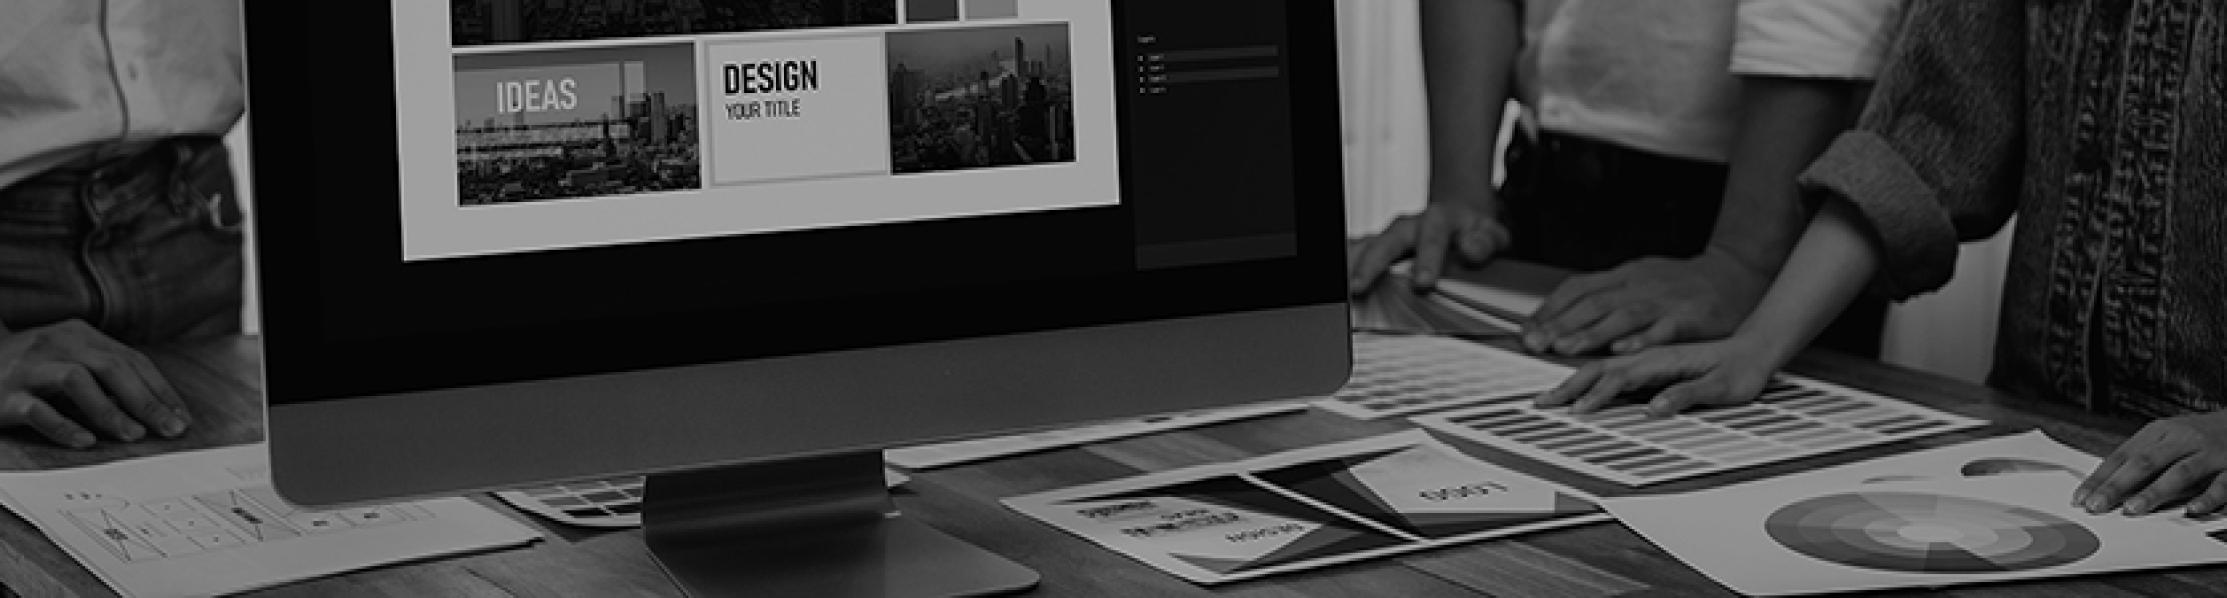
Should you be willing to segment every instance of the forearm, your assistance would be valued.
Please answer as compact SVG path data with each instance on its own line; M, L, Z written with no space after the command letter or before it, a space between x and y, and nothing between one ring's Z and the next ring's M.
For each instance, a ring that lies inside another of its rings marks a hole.
M1723 253L1751 269L1769 276L1780 270L1813 215L1801 199L1796 177L1853 121L1856 104L1853 81L1837 79L1807 79L1751 76L1742 78L1742 118L1729 155L1729 173L1710 245L1711 250Z
M1817 210L1765 296L1735 334L1735 338L1752 343L1775 360L1774 367L1782 365L1809 344L1862 290L1880 264L1880 249L1855 207L1842 200L1828 200Z
M1494 158L1497 140L1512 85L1514 60L1521 46L1520 10L1513 0L1425 0L1420 4L1421 29L1430 133L1431 170L1430 183L1432 200L1442 201L1491 197L1495 169Z

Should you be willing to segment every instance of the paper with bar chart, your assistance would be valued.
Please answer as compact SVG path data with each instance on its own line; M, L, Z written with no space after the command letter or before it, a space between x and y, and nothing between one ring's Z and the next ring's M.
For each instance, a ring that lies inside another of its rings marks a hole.
M2078 479L2060 474L1962 476L1867 484L1795 483L1777 479L1679 495L1604 500L1619 521L1702 573L1737 592L1752 595L1788 595L1993 582L2227 562L2227 545L2198 529L2156 517L2135 518L2117 514L2091 515L2067 504Z
M1005 504L1019 512L1187 580L1205 584L1229 582L1481 540L1607 520L1589 495L1475 459L1417 430L1281 453L1247 460L1157 473L1006 499Z
M1767 387L1756 402L1740 406L1697 410L1662 419L1649 415L1643 405L1628 405L1581 416L1573 416L1565 410L1533 407L1530 394L1501 396L1480 406L1417 417L1420 425L1629 486L1642 486L1984 426L1984 421L1798 376L1781 376Z
M1552 388L1570 375L1570 368L1484 345L1446 337L1355 334L1353 340L1355 355L1353 376L1345 387L1316 405L1326 410L1361 419L1377 419L1482 402L1491 405L1517 400Z

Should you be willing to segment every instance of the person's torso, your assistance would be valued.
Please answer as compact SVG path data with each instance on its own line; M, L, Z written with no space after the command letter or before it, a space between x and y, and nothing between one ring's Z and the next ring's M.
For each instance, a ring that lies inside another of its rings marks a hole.
M2006 280L1993 383L2016 393L2153 417L2217 410L2227 403L2227 260L2227 4L2208 0L2098 0L2086 2L2038 1L2028 3L2026 158L2014 257Z
M239 0L0 0L0 189L58 165L101 154L124 155L157 139L183 135L223 135L240 118L244 104Z
M1538 126L1680 158L1724 161L1736 124L1738 85L1729 69L1735 33L1737 0L1526 0L1523 5L1525 42L1517 60L1517 95L1525 107L1525 117Z

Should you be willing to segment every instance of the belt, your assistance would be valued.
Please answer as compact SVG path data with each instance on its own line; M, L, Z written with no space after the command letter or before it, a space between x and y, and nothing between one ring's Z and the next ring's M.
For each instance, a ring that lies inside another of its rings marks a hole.
M88 156L42 172L0 191L0 211L24 213L71 213L79 211L80 198L89 195L97 198L115 190L133 186L160 185L149 189L149 194L168 198L174 209L191 210L189 194L184 192L192 177L208 165L207 160L224 160L223 139L215 137L175 137L147 143L139 147L106 152L107 156Z
M173 137L99 152L50 169L25 181L45 184L80 184L89 181L118 182L140 174L151 168L182 165L189 159L223 143L220 137Z

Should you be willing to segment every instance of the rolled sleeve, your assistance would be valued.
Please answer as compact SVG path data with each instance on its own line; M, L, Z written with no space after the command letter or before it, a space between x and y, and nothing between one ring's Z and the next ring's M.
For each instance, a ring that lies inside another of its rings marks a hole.
M1857 128L1843 135L1798 178L1807 197L1846 201L1855 206L1880 245L1882 262L1868 292L1898 300L1939 289L1952 277L1959 243L1984 238L2000 230L2016 212L2020 201L2025 138L2025 22L2021 0L1916 0L1909 5L1910 17Z
M1864 79L1875 76L1891 44L1902 0L1742 0L1736 9L1736 28L1730 68L1735 75Z
M1845 200L1857 208L1882 250L1880 270L1866 293L1898 300L1943 287L1952 278L1959 241L1957 230L1930 185L1887 141L1872 133L1857 131L1844 134L1800 176L1803 187L1830 200Z

